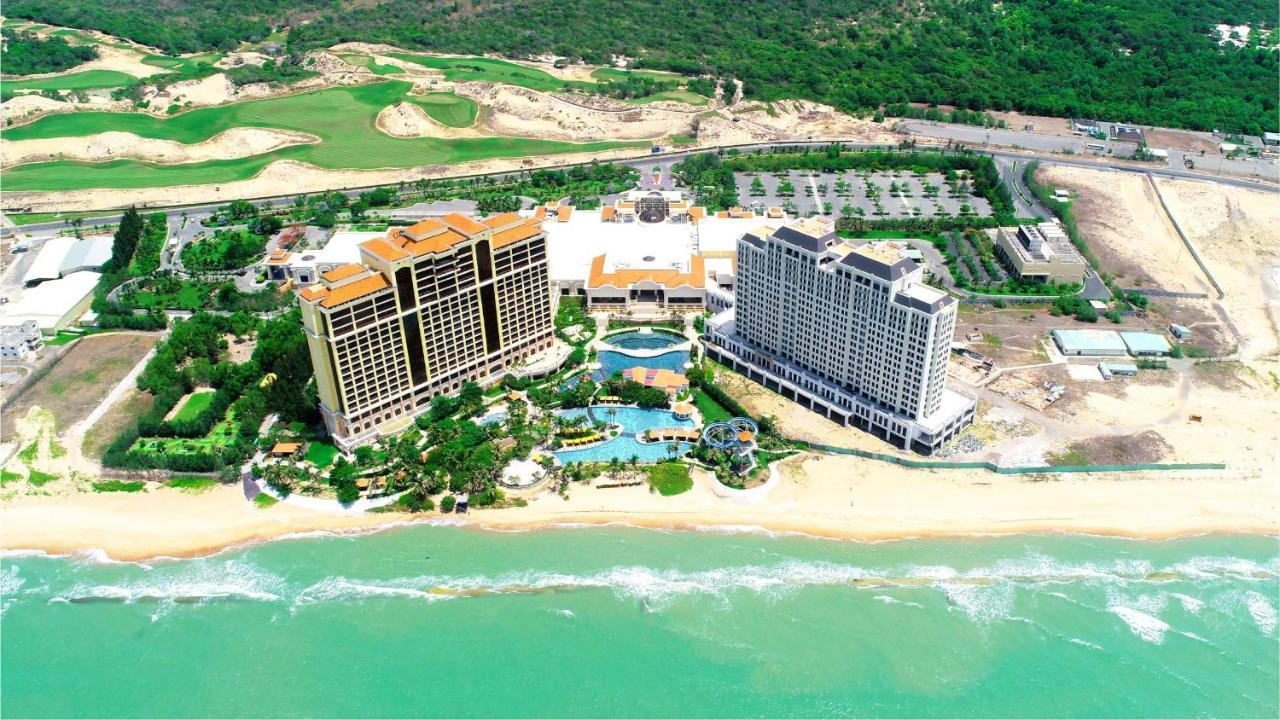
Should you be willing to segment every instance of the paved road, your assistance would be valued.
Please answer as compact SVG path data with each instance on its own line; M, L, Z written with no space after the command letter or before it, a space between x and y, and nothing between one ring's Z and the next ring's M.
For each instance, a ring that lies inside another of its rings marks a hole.
M956 141L979 146L986 141L987 134L1017 147L1030 147L1031 150L985 147L972 147L977 151L990 156L999 163L1007 163L1011 170L1017 162L1017 172L1002 172L1007 179L1020 173L1021 164L1031 160L1040 160L1042 164L1052 164L1127 172L1149 173L1154 175L1212 181L1239 187L1276 192L1276 185L1245 177L1222 176L1182 167L1180 154L1170 153L1170 166L1165 167L1128 163L1123 165L1104 157L1093 159L1060 156L1042 157L1043 153L1062 147L1062 141L1070 139L1020 131L997 130L919 121L908 121L902 125L905 130L935 137L953 136ZM656 166L662 167L665 187L670 166L692 155L709 152L709 147L615 161L646 173ZM211 203L184 207L152 208L148 210L164 209L171 217L206 218L225 203ZM830 144L832 140L816 141L772 142L735 146L741 152L765 151L782 147L822 147ZM22 231L28 233L54 232L68 227L63 220L22 226ZM276 208L292 204L296 192L285 195L251 199L258 204L265 202ZM85 219L85 225L118 223L120 214L104 211L103 215ZM850 149L886 149L896 145L845 142ZM1269 168L1267 178L1280 179L1280 166L1258 163L1260 167ZM346 195L353 197L377 185L343 190ZM494 174L499 175L517 174L518 169ZM1009 133L1016 137L1009 138L995 133ZM1035 210L1024 201L1025 210ZM1229 164L1223 172L1235 168ZM1048 215L1046 211L1031 214ZM1020 144L1015 140L1024 140L1026 144ZM1198 163L1202 169L1206 163Z

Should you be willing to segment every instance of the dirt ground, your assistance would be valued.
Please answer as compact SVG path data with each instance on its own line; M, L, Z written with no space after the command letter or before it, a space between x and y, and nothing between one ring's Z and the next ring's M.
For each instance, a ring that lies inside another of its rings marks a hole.
M132 423L149 410L155 398L149 393L132 388L126 392L106 414L85 433L82 448L84 456L95 460L100 459L112 442Z
M1116 465L1139 464L1159 462L1172 452L1172 448L1161 435L1153 431L1147 431L1139 434L1118 436L1101 436L1073 443L1067 448L1070 454L1063 459L1068 464L1080 463L1093 465Z
M1153 287L1174 292L1208 292L1212 290L1160 207L1155 191L1145 176L1131 173L1060 166L1046 166L1037 173L1040 180L1053 186L1069 188L1075 197L1073 211L1080 228L1091 248L1101 261L1103 270L1116 274L1122 287Z
M0 413L0 436L10 438L14 432L16 420L25 416L32 407L38 406L52 413L59 431L63 431L86 416L155 344L158 336L146 334L107 333L85 337L58 359L48 373L26 389L22 394L8 402Z

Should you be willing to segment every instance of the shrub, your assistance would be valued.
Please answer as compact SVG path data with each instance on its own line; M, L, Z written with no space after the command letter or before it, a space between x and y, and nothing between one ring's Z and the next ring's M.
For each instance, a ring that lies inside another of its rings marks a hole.
M456 498L452 495L447 495L440 500L440 510L444 513L452 513L456 504Z

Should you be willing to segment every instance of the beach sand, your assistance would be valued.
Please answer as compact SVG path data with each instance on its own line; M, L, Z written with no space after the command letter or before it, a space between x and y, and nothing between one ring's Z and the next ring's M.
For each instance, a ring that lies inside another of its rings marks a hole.
M1280 534L1276 477L1237 475L1228 470L1079 476L1001 476L984 471L921 471L845 456L801 456L782 463L779 475L762 487L746 492L731 491L699 471L692 491L673 497L661 497L644 487L608 488L572 486L567 500L546 491L531 498L527 507L474 511L468 516L449 516L478 528L511 531L564 525L616 523L643 527L716 531L762 530L858 540L1049 532L1070 532L1155 539L1212 532ZM144 494L71 493L46 497L31 495L11 499L0 506L0 546L7 550L40 550L58 554L97 549L116 560L140 560L160 556L200 556L231 546L315 531L360 532L417 521L441 520L441 514L340 516L312 512L281 503L263 510L245 501L239 486L221 486L197 495L157 487Z

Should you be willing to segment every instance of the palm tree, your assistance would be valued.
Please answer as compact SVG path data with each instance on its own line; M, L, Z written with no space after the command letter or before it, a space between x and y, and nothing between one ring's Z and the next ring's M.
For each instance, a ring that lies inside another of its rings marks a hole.
M622 467L622 462L615 456L610 459L609 464L609 470L611 478L616 479Z

